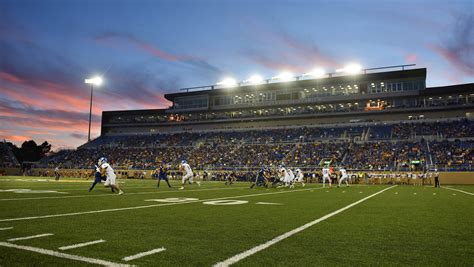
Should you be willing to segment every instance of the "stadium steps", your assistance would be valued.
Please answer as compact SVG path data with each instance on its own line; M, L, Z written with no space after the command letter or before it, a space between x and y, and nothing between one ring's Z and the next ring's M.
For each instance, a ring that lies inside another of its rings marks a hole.
M6 152L7 157L10 159L10 162L17 166L20 165L19 162L13 152L11 148L6 142L2 142L2 146L5 153Z
M368 126L366 133L365 131L365 135L363 131L362 137L363 136L362 140L367 141L369 139L370 133L371 128L369 127Z
M428 163L432 166L433 165L433 161L430 148L429 142L430 141L426 140L426 145L427 151L426 149L427 153L427 158L428 158L430 162Z
M348 156L350 150L351 152L353 144L352 142L351 142L348 148L345 150L344 155L341 161L341 164L344 164Z

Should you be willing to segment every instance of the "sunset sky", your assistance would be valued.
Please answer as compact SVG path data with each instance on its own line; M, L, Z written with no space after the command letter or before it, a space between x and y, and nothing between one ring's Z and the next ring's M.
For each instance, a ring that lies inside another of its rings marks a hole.
M95 74L102 74L106 84L94 91L93 122L92 137L99 136L101 111L106 110L163 108L169 105L162 95L185 87L214 84L226 76L232 76L239 80L247 79L251 74L258 73L264 77L270 77L283 70L302 73L320 66L331 72L349 62L359 62L364 68L411 63L428 68L427 86L433 86L474 82L474 0L430 1L309 1L196 0L192 1L124 0L0 0L0 138L20 144L25 140L32 139L39 143L47 140L56 149L81 145L87 140L90 88L84 84L84 79Z

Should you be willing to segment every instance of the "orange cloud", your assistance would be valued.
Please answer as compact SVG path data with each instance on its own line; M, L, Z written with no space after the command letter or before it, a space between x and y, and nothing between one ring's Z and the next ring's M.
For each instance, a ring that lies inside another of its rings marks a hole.
M22 142L27 141L32 139L31 136L12 135L1 135L0 138L4 139L8 141L18 142Z

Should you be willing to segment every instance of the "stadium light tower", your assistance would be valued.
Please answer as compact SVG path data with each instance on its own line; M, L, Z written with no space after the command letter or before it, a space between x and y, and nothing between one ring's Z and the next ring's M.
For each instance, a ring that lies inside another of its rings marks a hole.
M85 79L85 83L88 84L90 84L91 88L90 106L89 123L88 138L88 142L92 141L91 140L90 136L91 130L91 119L92 109L93 91L94 85L96 86L100 86L103 82L103 81L102 77L98 76L95 77L87 79Z

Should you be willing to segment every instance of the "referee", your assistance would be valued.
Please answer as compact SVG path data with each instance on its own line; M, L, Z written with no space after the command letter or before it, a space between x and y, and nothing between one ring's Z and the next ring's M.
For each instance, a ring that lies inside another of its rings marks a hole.
M435 182L435 187L440 187L439 178L439 171L438 173L437 169L435 169L435 178L434 176Z

